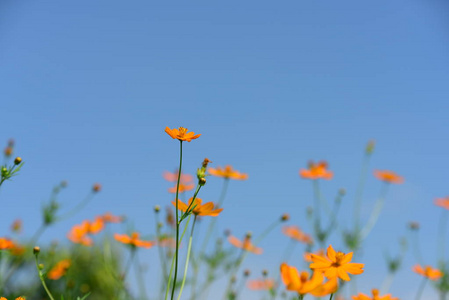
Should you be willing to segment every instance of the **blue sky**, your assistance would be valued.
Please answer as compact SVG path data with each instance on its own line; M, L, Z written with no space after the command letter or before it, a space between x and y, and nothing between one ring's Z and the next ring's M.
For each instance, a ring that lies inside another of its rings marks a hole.
M365 278L359 277L360 291L365 292L380 285L385 273L381 251L397 248L397 238L405 233L405 223L414 219L421 223L423 249L429 264L435 265L437 217L441 210L433 206L433 199L447 195L445 171L448 167L449 56L448 3L435 0L401 0L368 2L352 1L286 1L278 4L271 1L170 3L106 1L81 1L72 2L3 0L0 4L0 110L2 120L0 142L15 138L17 151L26 163L20 176L2 187L0 200L7 215L0 220L0 232L6 233L11 222L18 217L24 218L25 234L31 234L40 222L39 210L54 185L64 179L70 183L63 195L64 208L69 208L86 194L94 182L101 182L105 188L83 213L47 232L42 240L64 239L71 225L108 210L117 214L126 214L141 232L152 233L154 204L168 205L167 184L161 177L163 170L174 170L177 166L178 144L164 133L164 127L184 126L202 135L200 139L185 145L185 170L193 173L204 157L210 158L215 166L229 164L250 175L247 182L231 182L224 212L219 221L220 229L229 228L238 236L248 231L259 232L286 210L292 215L292 223L308 229L304 211L312 202L311 182L299 179L298 172L310 160L326 159L335 174L334 180L322 184L325 196L330 199L339 187L348 189L340 220L348 224L365 143L373 138L378 143L369 168L393 169L405 177L407 183L390 189L384 212L366 244L363 257L366 267ZM263 268L276 269L287 239L276 232L260 245L266 249L263 257L250 257L247 262L256 274ZM403 268L390 290L397 296L408 300L410 283L419 284L420 278L409 270L416 261L409 251ZM368 216L381 184L369 175L362 214ZM211 178L201 194L204 200L216 201L222 185L219 179ZM340 237L333 235L333 244L341 246ZM256 296L248 293L245 300Z

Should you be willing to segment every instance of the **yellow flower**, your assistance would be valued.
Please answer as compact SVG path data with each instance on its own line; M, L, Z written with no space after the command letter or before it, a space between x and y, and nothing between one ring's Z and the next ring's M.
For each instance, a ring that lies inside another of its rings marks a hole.
M309 267L314 270L323 272L326 277L330 279L338 277L346 281L350 281L350 278L347 273L355 275L363 273L364 264L356 263L350 263L351 259L352 261L353 252L346 254L340 252L336 252L330 244L327 250L327 257L324 258L314 254L311 254L313 263Z
M196 139L202 135L200 134L195 135L194 132L186 132L188 131L187 128L181 127L178 128L180 129L171 129L168 127L166 127L165 132L169 135L174 139L177 139L181 141L185 141L189 142L193 139Z
M397 298L393 298L392 299L391 294L388 294L383 296L379 296L379 292L377 289L373 289L372 292L373 297L372 298L367 295L360 293L356 296L352 296L352 299L355 300L400 300Z
M223 209L224 208L214 209L214 203L212 202L208 202L204 204L202 204L202 199L198 198L196 198L194 204L190 207L196 206L193 210L193 214L201 216L210 216L215 217L219 215L219 214ZM189 201L188 205L183 202L180 200L178 200L178 209L184 212L185 212L192 202L192 198L190 198ZM176 202L172 200L172 204L176 207Z
M122 243L132 245L130 246L137 247L150 248L156 244L155 242L151 241L144 241L139 239L139 233L135 232L134 232L129 236L125 234L122 235L118 234L114 234L114 238L118 241Z
M314 180L322 178L328 180L332 179L333 175L332 171L327 170L328 165L326 161L321 161L317 163L310 161L308 165L308 169L301 169L300 172L300 176L306 179L310 179Z
M430 279L431 280L436 280L442 277L443 275L443 273L439 270L430 266L425 266L423 269L423 267L419 265L415 265L413 268L413 271L421 275Z
M255 246L251 243L251 239L250 235L247 235L243 241L241 241L235 237L234 236L230 236L228 237L228 241L234 246L238 248L240 248L246 251L251 252L255 254L262 254L263 250L260 248Z
M390 183L398 184L402 184L404 181L403 177L399 176L399 175L392 171L384 170L375 170L374 172L374 176L378 179L385 182Z
M239 171L233 169L233 167L229 165L224 166L226 167L209 168L209 174L215 176L219 177L223 177L227 179L244 180L248 179L248 175L244 173L240 173Z
M299 274L298 270L294 267L290 266L283 262L280 267L281 276L282 280L285 285L287 290L296 292L303 295L313 290L319 286L323 282L324 278L323 274L320 272L314 272L312 276L309 279L309 272L304 271Z

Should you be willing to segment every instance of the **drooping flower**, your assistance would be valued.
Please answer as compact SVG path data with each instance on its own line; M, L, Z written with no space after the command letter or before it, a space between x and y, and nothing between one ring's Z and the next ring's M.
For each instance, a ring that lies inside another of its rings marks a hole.
M245 240L241 241L237 238L233 236L228 236L228 241L235 247L240 248L246 251L251 252L255 254L262 254L263 250L261 248L254 246L251 242L251 236L248 234L247 234L244 239Z
M371 297L365 294L361 293L360 293L356 296L352 296L352 299L355 300L399 300L399 298L394 298L389 294L383 296L379 296L379 292L377 289L373 289L372 292L372 296L374 297Z
M293 226L285 226L282 228L282 232L287 236L302 243L311 244L313 243L312 237L309 235L305 233L297 226L291 225Z
M328 170L328 165L326 161L320 161L317 163L312 162L314 161L310 161L308 165L308 169L301 169L299 173L302 178L314 180L319 179L324 179L329 180L333 178L333 172Z
M449 195L448 197L442 198L437 198L434 202L435 205L442 207L449 210Z
M69 259L65 259L60 261L48 272L47 277L52 280L57 280L63 276L64 275L65 275L68 269L71 265L71 260Z
M177 139L181 141L185 141L189 142L193 139L196 139L202 135L200 134L195 135L195 133L193 132L188 132L187 128L181 127L178 128L180 129L171 129L168 127L166 127L164 131L174 139Z
M191 207L191 208L195 205L196 205L192 212L196 215L203 216L210 216L215 217L219 215L219 214L223 209L224 208L214 209L214 203L212 202L208 202L204 204L202 204L202 199L198 198L196 198L194 203ZM178 209L184 212L188 209L192 202L193 198L190 198L188 204L186 204L180 200L178 200ZM172 204L176 207L176 202L172 200Z
M276 285L275 280L271 279L269 279L263 278L265 279L253 280L248 281L247 286L249 289L254 290L272 290Z
M364 270L363 271L364 264L358 263L350 263L351 259L352 261L353 252L346 254L342 252L336 252L330 244L327 250L327 256L324 258L314 254L311 255L313 263L309 267L314 270L323 272L326 277L330 279L338 277L346 281L350 281L350 278L347 273L354 274L352 275L362 274Z
M423 267L419 265L415 265L412 270L416 273L417 273L432 280L437 280L443 276L443 272L438 269L432 267L427 265Z
M323 274L320 272L314 272L310 278L309 272L303 271L300 274L295 267L290 266L283 262L280 267L281 277L284 284L287 290L296 292L299 294L303 295L310 292L319 286L323 282L324 278Z
M403 177L392 171L386 170L375 170L374 172L374 176L378 179L385 182L389 183L398 184L402 184L404 181Z
M212 175L218 177L222 177L227 179L244 180L248 179L248 174L244 173L240 173L239 171L232 169L234 168L230 165L226 165L225 167L221 167L211 168L208 169L210 175Z
M130 245L133 247L137 247L150 248L156 244L155 242L151 241L144 241L139 239L139 233L135 232L134 232L129 236L125 234L114 234L114 238L118 241L122 243Z

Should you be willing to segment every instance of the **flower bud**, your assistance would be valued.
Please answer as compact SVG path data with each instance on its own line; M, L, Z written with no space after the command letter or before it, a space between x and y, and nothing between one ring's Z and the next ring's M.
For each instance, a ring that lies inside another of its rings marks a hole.
M268 270L264 269L262 272L262 274L265 278L268 274Z
M13 152L13 148L10 146L9 146L5 148L4 151L4 155L7 157L11 156Z
M155 206L154 207L154 212L157 213L160 211L160 207L161 206L157 205Z
M203 177L199 179L199 185L204 186L206 183L206 179L207 178Z
M93 192L99 192L102 188L101 184L97 183L93 185Z
M289 214L286 213L281 216L281 221L283 221L284 222L289 220L290 218Z
M35 255L40 253L40 247L36 246L33 248L33 252Z
M44 263L43 265L42 263L38 265L39 270L43 270L44 268Z
M420 226L421 225L417 222L413 221L409 223L409 229L414 230L419 230Z
M250 270L246 269L245 271L244 269L244 275L245 277L249 277L250 275Z
M16 165L18 165L22 162L22 158L20 157L16 157L14 161L15 166Z
M367 145L365 150L368 155L369 155L370 153L371 155L374 150L375 145L375 141L374 140L370 140Z

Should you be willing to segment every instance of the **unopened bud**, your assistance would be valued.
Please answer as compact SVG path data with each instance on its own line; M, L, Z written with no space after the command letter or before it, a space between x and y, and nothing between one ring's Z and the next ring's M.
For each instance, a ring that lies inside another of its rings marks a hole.
M246 238L250 239L252 236L252 232L247 232L245 236Z
M199 179L199 185L204 186L206 183L206 179L207 178L203 177Z
M339 190L339 194L340 196L344 196L346 193L346 189L344 188L340 188Z
M61 181L60 186L63 188L67 187L68 183L66 180L62 180L64 181Z
M42 263L38 265L39 270L43 270L44 268L44 263L43 265Z
M11 156L13 152L13 148L9 146L5 148L4 151L4 155L7 157Z
M207 165L212 162L207 158L206 157L203 161L202 166L203 168L207 168Z
M33 253L35 254L39 254L40 252L40 247L36 246L33 248Z
M101 184L97 183L93 185L93 192L98 192L100 191L102 187Z
M154 205L154 210L157 214L160 210L160 206L158 205L157 205L155 207Z
M290 218L289 214L283 214L281 217L281 221L285 221L284 222L289 220Z
M249 277L250 273L250 270L246 269L245 271L244 269L244 275L245 277Z
M419 230L420 226L421 225L417 222L413 221L409 223L409 229L414 230Z
M22 162L22 158L20 157L16 157L14 161L15 166L16 165L18 165Z
M262 274L265 278L268 274L268 270L264 269L262 272Z
M375 146L375 142L376 141L372 140L370 141L369 141L367 145L365 150L367 154L372 154L373 150L374 151Z

